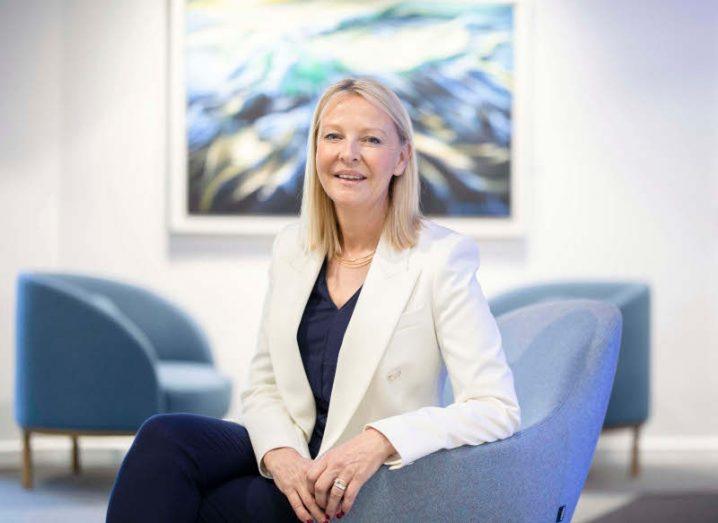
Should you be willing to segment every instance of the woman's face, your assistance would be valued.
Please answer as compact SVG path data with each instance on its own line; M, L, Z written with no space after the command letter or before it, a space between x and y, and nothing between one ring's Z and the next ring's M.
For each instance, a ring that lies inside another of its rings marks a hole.
M364 209L368 212L384 206L388 201L388 187L392 176L403 174L408 160L408 144L401 146L399 137L393 122L389 115L358 94L344 93L333 97L328 104L320 121L317 142L315 162L320 182L335 206L353 210ZM362 178L356 181L339 178L340 174Z

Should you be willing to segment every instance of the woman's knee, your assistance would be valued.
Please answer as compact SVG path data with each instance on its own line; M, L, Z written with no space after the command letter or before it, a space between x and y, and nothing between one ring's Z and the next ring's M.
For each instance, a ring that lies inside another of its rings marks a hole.
M139 428L135 437L135 442L140 442L144 445L159 446L167 445L176 441L177 425L177 414L173 413L162 413L153 415L145 420Z
M235 438L239 438L249 440L248 432L243 426L218 419L206 416L189 413L162 413L153 415L145 420L137 432L136 439L146 440L150 444L172 444L184 447L189 444L190 446L195 442L214 438L229 430Z

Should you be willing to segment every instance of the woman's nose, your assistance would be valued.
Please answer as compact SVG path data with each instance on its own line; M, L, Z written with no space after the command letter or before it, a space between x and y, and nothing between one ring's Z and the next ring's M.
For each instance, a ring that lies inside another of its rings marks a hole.
M359 149L358 144L351 140L346 140L340 151L340 159L350 163L355 161L359 159Z

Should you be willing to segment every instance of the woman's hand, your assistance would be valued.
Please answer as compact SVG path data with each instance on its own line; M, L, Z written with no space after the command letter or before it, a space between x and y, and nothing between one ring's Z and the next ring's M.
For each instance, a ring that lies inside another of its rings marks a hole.
M358 435L339 446L331 449L314 461L307 472L307 490L314 498L320 507L324 508L327 515L332 518L338 513L348 513L361 487L380 467L389 456L396 452L394 447L382 433L370 427ZM345 491L334 487L334 481L338 478L342 480L348 485Z
M308 491L307 484L307 471L314 462L310 459L304 457L291 447L282 447L271 450L265 454L263 460L266 467L274 478L274 482L282 493L286 496L299 519L304 522L314 520L322 522L328 519L325 513L317 504L313 494Z

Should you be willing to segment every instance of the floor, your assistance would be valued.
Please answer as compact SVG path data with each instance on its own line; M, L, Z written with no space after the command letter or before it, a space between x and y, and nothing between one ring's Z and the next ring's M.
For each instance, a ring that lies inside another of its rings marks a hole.
M10 523L19 522L38 523L66 521L85 522L104 522L107 499L124 452L121 448L82 448L83 473L74 477L70 472L70 451L68 446L66 451L38 448L35 452L35 489L26 492L20 485L19 457L16 453L0 452L0 521ZM711 492L718 494L718 453L700 454L694 452L683 455L653 456L645 462L641 475L638 479L629 479L622 457L596 455L573 521L578 522L592 522L600 519L601 523L623 520L610 517L612 512L630 503L641 495L650 493Z
M673 453L658 452L646 457L639 477L635 479L628 476L628 463L623 461L624 456L612 454L596 454L573 520L578 523L595 521L599 519L618 523L623 519L607 517L612 513L644 495L661 494L668 496L679 493L711 493L718 497L718 452L704 453L693 452ZM653 518L651 523L660 523Z

